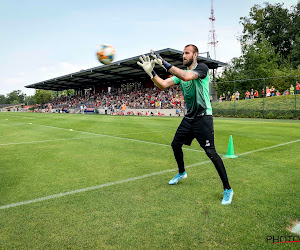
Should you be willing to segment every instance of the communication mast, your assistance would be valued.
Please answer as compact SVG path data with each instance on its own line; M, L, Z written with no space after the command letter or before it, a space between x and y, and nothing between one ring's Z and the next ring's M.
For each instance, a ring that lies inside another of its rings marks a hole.
M213 4L213 0L211 0L211 12L210 23L209 37L209 41L208 43L209 47L212 47L212 58L215 59L216 59L216 46L218 42L216 39L216 32L214 26L215 19L214 12Z

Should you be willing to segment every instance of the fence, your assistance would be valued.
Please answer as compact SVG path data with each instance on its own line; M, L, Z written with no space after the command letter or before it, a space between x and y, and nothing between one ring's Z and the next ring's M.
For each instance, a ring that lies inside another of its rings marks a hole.
M218 101L213 103L213 112L215 116L243 117L262 118L300 119L300 96L299 92L300 86L298 79L300 78L299 74L294 76L286 76L238 80L230 81L216 82L219 91L218 96ZM225 91L220 94L220 90L224 90Z

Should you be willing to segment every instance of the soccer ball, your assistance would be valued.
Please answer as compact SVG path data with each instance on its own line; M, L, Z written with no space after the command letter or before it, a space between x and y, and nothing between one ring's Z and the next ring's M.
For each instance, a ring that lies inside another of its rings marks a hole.
M113 46L107 44L104 44L100 45L97 51L97 57L99 61L103 64L108 65L113 61L115 53L115 50Z

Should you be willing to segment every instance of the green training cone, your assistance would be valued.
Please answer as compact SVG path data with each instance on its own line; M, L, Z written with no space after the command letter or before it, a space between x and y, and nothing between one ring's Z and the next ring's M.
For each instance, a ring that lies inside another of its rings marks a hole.
M234 147L233 142L232 135L230 135L228 147L227 154L223 157L232 158L236 158L239 156L234 155Z

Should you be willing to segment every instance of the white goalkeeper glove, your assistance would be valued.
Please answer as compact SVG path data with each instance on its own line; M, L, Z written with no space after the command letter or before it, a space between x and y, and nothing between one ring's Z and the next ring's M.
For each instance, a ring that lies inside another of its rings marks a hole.
M150 50L151 55L154 59L154 62L158 64L167 71L172 67L172 65L163 59L158 53L153 50Z
M155 65L155 64L154 60L150 60L150 57L148 56L143 55L139 58L141 62L138 61L137 64L143 68L145 72L149 75L151 79L156 75L155 71L153 70Z

